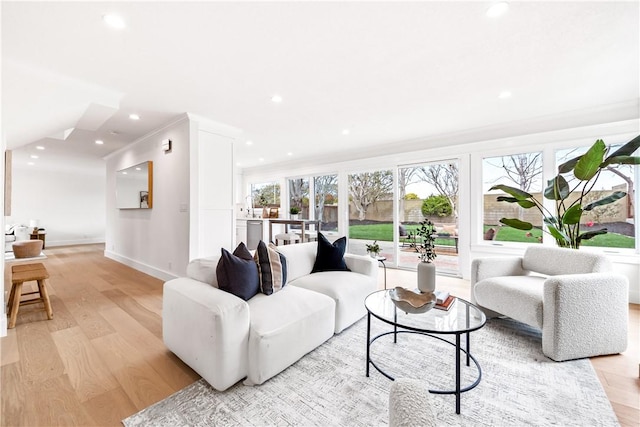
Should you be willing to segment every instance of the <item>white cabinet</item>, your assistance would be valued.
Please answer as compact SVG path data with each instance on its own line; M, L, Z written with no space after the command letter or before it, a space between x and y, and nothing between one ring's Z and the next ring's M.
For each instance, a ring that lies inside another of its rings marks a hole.
M234 246L236 246L241 242L245 242L246 244L247 238L247 225L246 220L236 220L236 241Z

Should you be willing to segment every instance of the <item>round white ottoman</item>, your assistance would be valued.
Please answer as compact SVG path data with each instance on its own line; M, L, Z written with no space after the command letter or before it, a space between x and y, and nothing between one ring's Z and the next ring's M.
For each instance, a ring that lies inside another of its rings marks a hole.
M399 378L392 382L389 397L389 427L396 427L435 426L436 421L431 408L431 397L429 392L425 383L419 380L403 378Z

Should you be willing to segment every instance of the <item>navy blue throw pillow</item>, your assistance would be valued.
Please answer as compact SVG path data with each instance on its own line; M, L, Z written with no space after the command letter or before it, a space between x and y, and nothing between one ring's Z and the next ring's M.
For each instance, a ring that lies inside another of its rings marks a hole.
M318 232L318 242L316 259L311 273L326 271L350 271L344 260L344 255L346 248L346 235L338 239L332 244L322 233Z
M216 271L219 289L229 292L246 301L250 299L258 293L260 289L258 270L256 263L244 243L240 243L232 254L222 247L221 252L221 257L217 266Z

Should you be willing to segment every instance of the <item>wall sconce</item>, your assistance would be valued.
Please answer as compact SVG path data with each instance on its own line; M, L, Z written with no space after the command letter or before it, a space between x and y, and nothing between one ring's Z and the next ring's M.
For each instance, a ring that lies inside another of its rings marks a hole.
M166 139L162 140L162 150L166 153L170 152L172 148L172 141L169 139Z

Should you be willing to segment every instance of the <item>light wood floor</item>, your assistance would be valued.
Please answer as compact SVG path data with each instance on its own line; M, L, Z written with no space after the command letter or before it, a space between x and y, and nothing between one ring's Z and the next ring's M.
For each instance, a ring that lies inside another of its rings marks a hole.
M9 330L8 336L0 339L1 372L1 426L108 425L119 426L122 419L179 390L198 379L197 375L164 347L161 336L162 282L104 257L102 244L46 249L47 259L43 260L51 276L48 284L55 318L49 321L38 305L21 307L16 328ZM638 378L640 308L633 304L630 309L630 348L624 354L591 359L622 425L640 426L640 382ZM387 269L388 287L415 282L415 272ZM468 282L452 278L439 278L439 285L462 297L468 297ZM11 264L6 264L5 284L9 282ZM381 268L379 284L382 288L383 276Z

